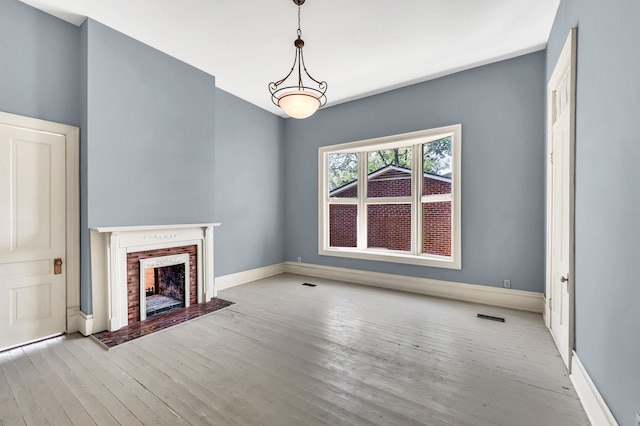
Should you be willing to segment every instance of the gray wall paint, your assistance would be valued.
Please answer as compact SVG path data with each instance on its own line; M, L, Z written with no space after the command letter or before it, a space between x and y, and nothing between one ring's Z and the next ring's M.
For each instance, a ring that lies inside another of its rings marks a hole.
M325 265L492 286L502 286L503 279L510 279L515 289L543 292L544 288L544 134L543 128L545 57L543 51L478 68L364 99L328 108L305 120L287 120L285 157L286 171L286 259L291 261L300 256L304 262ZM317 169L318 147L322 146L431 128L462 123L462 271L323 256L317 254Z
M81 32L79 28L16 0L0 0L0 85L0 111L66 124L83 127L85 107L81 82L86 79L83 69L83 50ZM90 308L90 292L88 292L89 273L88 234L86 230L86 180L81 178L81 280L83 287L81 294L81 307ZM81 156L86 154L84 136L81 131ZM81 160L81 175L86 178L86 161Z
M638 253L640 205L640 119L640 77L640 52L637 43L640 38L640 3L636 0L562 0L550 37L547 55L547 78L550 77L570 28L578 25L576 132L575 302L576 352L621 426L635 424L635 413L640 411L640 368L638 362L640 351L640 294Z
M283 157L285 120L261 109L224 91L216 89L216 120L214 177L216 198L215 215L216 221L222 222L222 226L215 231L215 276L225 275L284 262L284 164Z
M81 193L86 197L82 204L82 311L92 313L90 283L88 227L169 224L214 222L214 191L213 187L215 78L90 19L83 23L81 52L84 60L80 85L84 86L83 101L83 131L81 161Z
M80 97L78 83L80 76L80 40L78 28L15 0L0 0L0 111L22 115L76 126L80 126Z
M81 74L79 82L80 88L81 110L80 171L80 252L81 310L86 313L92 313L91 263L90 250L90 233L88 225L88 174L87 131L88 111L87 109L88 97L87 87L88 83L88 20L85 21L80 28L80 43L81 65L80 63Z
M214 142L214 109L215 87L214 77L90 19L88 25L87 131L88 153L88 226L144 225L213 222L214 191L213 186Z

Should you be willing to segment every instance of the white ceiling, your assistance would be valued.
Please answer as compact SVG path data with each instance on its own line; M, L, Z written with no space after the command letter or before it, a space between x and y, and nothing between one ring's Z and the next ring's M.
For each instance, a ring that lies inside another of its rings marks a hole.
M500 60L543 49L546 45L559 0L309 0L300 8L306 66L313 77L328 82L328 107L340 103ZM271 103L267 83L284 77L292 65L297 26L297 6L289 0L21 0L79 26L87 16L194 66L216 77L216 86L260 107L280 115L281 111Z

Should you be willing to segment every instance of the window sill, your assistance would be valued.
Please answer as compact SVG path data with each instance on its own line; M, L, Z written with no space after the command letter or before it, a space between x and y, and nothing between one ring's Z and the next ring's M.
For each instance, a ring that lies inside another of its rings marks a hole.
M343 248L319 249L319 255L324 256L331 256L378 261L409 264L458 270L462 269L460 259L455 260L452 258L434 255L414 255L396 251L378 250L368 249L370 250L362 250Z

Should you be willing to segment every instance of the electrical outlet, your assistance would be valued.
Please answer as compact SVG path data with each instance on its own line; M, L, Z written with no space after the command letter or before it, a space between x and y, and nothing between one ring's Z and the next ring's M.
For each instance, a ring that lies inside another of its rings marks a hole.
M511 288L511 284L510 280L504 280L503 283L504 288L510 289Z
M297 259L297 263L301 263L302 259L303 258L299 257Z

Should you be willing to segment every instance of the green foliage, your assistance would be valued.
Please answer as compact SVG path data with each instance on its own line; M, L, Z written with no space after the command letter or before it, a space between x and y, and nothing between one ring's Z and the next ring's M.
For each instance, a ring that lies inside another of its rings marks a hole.
M450 136L423 145L423 172L438 175L443 175L451 172L451 163L452 153ZM335 153L329 155L329 192L357 180L358 174L358 157L356 153ZM367 170L369 174L391 165L407 169L412 169L412 147L402 147L391 149L372 151L367 153Z
M372 173L390 165L410 169L412 168L412 147L403 147L399 148L373 151L368 153L368 173Z
M338 153L329 155L329 191L333 191L333 190L356 180L358 175L357 154L353 153Z
M423 146L423 172L438 175L443 175L451 172L451 164L452 152L451 137L448 137L430 142Z

